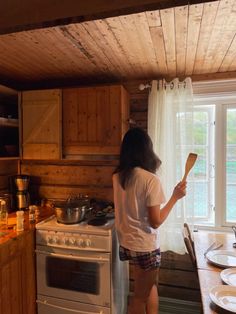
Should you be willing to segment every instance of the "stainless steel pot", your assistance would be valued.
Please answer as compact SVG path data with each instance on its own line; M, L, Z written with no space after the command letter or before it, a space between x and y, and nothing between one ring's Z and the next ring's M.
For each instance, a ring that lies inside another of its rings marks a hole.
M64 224L75 224L80 222L84 219L86 214L86 213L91 209L86 206L81 206L73 207L68 206L64 207L55 207L55 214L58 222Z

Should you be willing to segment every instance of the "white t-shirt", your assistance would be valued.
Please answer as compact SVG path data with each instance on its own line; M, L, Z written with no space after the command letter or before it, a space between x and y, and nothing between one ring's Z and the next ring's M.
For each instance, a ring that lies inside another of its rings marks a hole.
M119 176L116 172L113 176L114 204L115 204L115 220L118 237L121 246L133 251L140 252L145 252L152 251L160 247L158 229L153 229L149 224L147 206L153 206L160 205L165 202L165 198L160 180L156 175L136 166L128 185L124 191L119 182Z

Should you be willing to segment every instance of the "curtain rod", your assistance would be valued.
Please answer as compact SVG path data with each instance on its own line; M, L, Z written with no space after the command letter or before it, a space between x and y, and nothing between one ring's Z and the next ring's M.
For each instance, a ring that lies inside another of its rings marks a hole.
M150 88L151 88L151 84L148 83L146 84L141 83L139 86L139 90L142 91L145 89ZM165 82L164 85L164 87L170 86L172 88L174 87L174 83L172 82ZM179 80L178 85L182 85L186 86L186 82L184 81L180 82Z

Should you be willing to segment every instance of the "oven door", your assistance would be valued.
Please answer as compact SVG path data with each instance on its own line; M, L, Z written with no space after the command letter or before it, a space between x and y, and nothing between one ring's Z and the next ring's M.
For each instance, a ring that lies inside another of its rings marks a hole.
M42 246L36 246L37 278L37 294L58 298L107 307L111 307L111 296L110 260L111 258L110 253L96 252L65 249Z

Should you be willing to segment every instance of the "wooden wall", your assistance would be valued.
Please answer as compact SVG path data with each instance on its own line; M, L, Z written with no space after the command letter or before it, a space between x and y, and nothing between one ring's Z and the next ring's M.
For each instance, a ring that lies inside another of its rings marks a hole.
M70 160L66 161L28 161L24 160L21 165L21 173L27 174L31 176L30 181L30 192L32 200L37 201L43 198L64 199L71 195L85 194L91 197L95 197L109 200L113 200L112 181L111 177L117 163L116 161L74 161Z
M1 244L0 253L0 314L36 314L36 305L35 301L36 297L35 274L35 256L34 252L35 244L35 235L33 230L22 233L13 239Z
M76 161L74 160L53 161L31 160L21 160L21 173L27 174L31 176L30 190L32 199L37 201L43 198L66 198L71 194L77 194L82 193L91 196L113 200L112 183L111 177L118 161L118 156L112 156L108 157L104 160L93 160L89 157L84 156L83 160ZM130 95L130 118L135 121L134 125L147 129L147 108L148 90L139 91L139 81L135 81L133 82L129 82L124 85Z
M0 158L0 195L9 191L9 179L8 181L9 176L17 174L18 168L18 159L2 158Z

